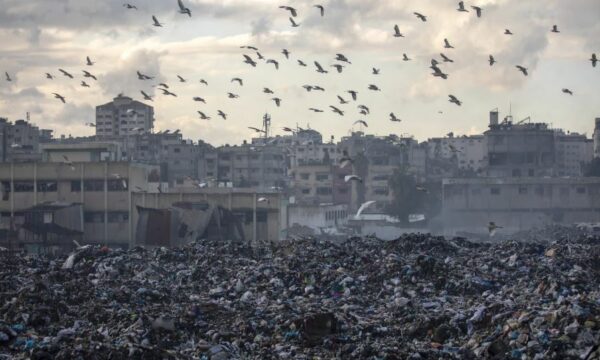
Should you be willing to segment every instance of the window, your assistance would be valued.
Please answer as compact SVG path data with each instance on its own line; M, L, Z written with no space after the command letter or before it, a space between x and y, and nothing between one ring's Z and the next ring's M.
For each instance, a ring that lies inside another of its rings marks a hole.
M577 194L585 194L586 192L586 188L584 187L577 187L576 192L577 190Z
M6 181L2 181L1 183L2 197L2 201L7 201L10 199L10 195L11 189L10 182Z
M88 192L100 192L104 191L104 180L84 180L84 191Z
M382 196L386 196L389 195L389 191L386 189L375 189L374 192L374 194Z
M78 180L73 180L75 181L71 181L71 192L81 192L81 182Z
M500 195L501 193L501 189L497 187L492 187L490 190L491 195Z
M308 173L301 173L300 176L301 179L304 180L309 180L310 176L310 174Z
M341 194L348 194L348 189L346 188L338 188L338 193Z
M301 190L302 194L306 195L310 194L310 189L303 189Z
M129 216L128 212L108 212L107 216L108 222L109 223L123 223L128 221L129 220Z
M57 190L57 185L56 181L38 181L37 184L37 191L40 192L56 192Z
M332 193L332 189L328 187L321 187L317 188L317 194L320 195L331 195Z
M85 212L84 215L84 219L85 223L104 223L104 212Z
M34 188L34 184L33 181L15 181L14 184L14 188L15 192L33 192Z
M519 186L518 193L521 195L526 195L528 192L528 187L526 186Z
M329 179L329 174L317 174L316 176L316 180L319 181L325 181Z
M181 149L179 148L174 148L174 153L180 153L181 151Z

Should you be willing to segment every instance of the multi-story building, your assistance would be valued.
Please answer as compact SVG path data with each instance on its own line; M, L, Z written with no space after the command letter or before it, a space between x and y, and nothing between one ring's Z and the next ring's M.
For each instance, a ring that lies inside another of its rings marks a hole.
M466 171L470 171L474 173L480 173L486 164L487 156L487 149L486 138L482 135L476 135L466 136L467 135L458 137L450 136L442 138L432 138L427 141L428 149L428 157L432 159L444 159L454 163L457 168Z
M4 118L0 118L0 161L5 162L20 162L25 161L40 160L41 157L39 149L40 144L49 141L52 137L52 130L41 130L36 126L24 120L18 120L13 124Z
M555 145L556 175L559 176L570 176L574 177L583 176L586 164L592 161L593 157L589 150L590 142L585 135L574 133L570 133L566 134L560 130L555 131Z
M150 106L126 96L119 94L112 102L102 105L96 107L96 122L95 124L96 134L99 138L106 137L117 137L134 135L151 132L154 125L154 109Z
M579 222L600 222L600 180L596 178L543 178L523 177L516 178L445 179L443 183L443 210L441 219L447 234L461 231L487 233L487 225L492 222L501 227L501 231L511 232L544 226L553 223L573 224Z
M594 151L593 153L595 158L600 158L600 118L596 118L595 121L595 126L593 136L593 143Z
M292 192L296 203L316 205L323 204L350 204L351 200L352 183L345 183L345 176L352 174L352 166L347 166L343 168L328 162L322 162L320 163L307 163L299 165L291 169L291 176L292 180L291 184Z

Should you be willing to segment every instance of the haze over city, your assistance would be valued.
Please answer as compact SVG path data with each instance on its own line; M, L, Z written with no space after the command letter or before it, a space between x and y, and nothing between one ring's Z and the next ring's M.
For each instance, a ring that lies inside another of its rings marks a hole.
M55 130L55 134L92 135L95 129L84 124L95 122L95 106L111 101L119 92L142 101L141 90L154 97L154 102L144 101L156 108L155 130L180 129L187 138L201 139L215 145L234 144L255 135L247 126L259 126L264 112L272 115L275 134L283 127L308 126L337 139L358 128L357 119L367 121L369 133L379 134L411 134L420 140L453 132L457 134L479 134L487 128L487 111L497 107L504 117L511 107L516 120L527 117L572 131L591 134L593 118L598 115L598 97L600 93L600 66L592 67L591 55L600 51L600 2L587 0L559 1L480 0L466 3L464 11L457 11L457 1L382 1L336 0L322 2L324 13L307 1L185 1L192 16L180 13L176 1L151 0L138 3L130 10L120 1L30 1L4 0L0 9L0 71L10 76L0 78L0 114L13 119L24 118L27 111L38 126ZM432 75L431 60L436 58L447 79ZM155 85L164 82L177 97L163 95ZM325 92L306 91L302 85L323 86ZM145 81L137 79L136 70L155 79ZM315 72L314 60L319 62L328 74ZM371 109L368 115L359 114L359 103ZM254 59L256 67L244 63L244 53ZM462 103L461 107L447 101L450 93ZM259 60L255 51L240 46L255 46L265 59ZM337 53L345 55L351 64L335 60ZM296 18L280 5L296 8ZM348 90L358 91L358 100L353 102ZM331 112L330 105L343 110L344 116ZM53 97L53 92L65 97L66 105ZM401 122L389 122L389 113L394 113ZM212 119L200 120L197 111L201 111ZM84 69L98 79L83 78ZM74 80L62 75L59 68L73 75ZM517 65L527 68L527 77L517 69ZM480 18L471 6L482 7ZM274 96L282 100L279 107L271 100ZM218 109L227 115L227 121L217 115ZM266 59L278 61L279 71ZM334 64L344 65L341 74L335 69ZM368 90L370 84L376 85L381 91ZM153 26L153 15L163 26ZM454 62L443 62L441 52ZM243 78L243 86L230 80ZM207 104L191 100L201 96ZM311 112L309 108L323 109L323 113ZM265 94L262 89L269 88L275 94ZM380 75L373 75L372 67L380 70ZM283 49L289 50L289 60L282 53ZM300 26L291 27L290 17ZM489 55L497 61L490 67ZM340 104L339 95L350 104ZM413 13L425 15L424 22ZM395 36L395 24L402 36ZM88 56L94 65L85 65ZM228 92L240 97L229 99Z

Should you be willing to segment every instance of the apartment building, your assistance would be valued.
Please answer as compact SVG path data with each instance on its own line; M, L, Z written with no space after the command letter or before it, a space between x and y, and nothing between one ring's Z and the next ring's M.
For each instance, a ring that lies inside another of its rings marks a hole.
M120 93L113 101L96 107L96 123L95 121L96 136L100 138L104 137L119 136L127 136L151 132L154 126L154 111L153 107L132 99Z

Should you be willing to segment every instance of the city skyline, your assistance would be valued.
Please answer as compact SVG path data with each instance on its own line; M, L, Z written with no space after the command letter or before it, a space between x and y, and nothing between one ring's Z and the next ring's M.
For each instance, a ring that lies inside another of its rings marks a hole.
M0 12L0 39L6 44L0 52L0 71L9 73L12 81L0 80L0 115L14 121L25 117L26 111L40 128L53 128L57 135L87 136L95 132L84 124L95 121L95 106L109 102L120 92L141 101L140 89L156 96L154 102L144 102L156 108L156 130L180 129L187 138L200 139L215 145L239 142L254 135L247 126L259 126L264 113L272 114L274 134L284 134L280 128L309 124L315 130L338 139L348 134L356 120L365 120L369 125L365 132L379 135L410 134L421 141L453 131L456 135L481 133L487 129L487 111L498 107L503 118L511 108L516 122L530 115L533 121L592 136L594 118L599 116L596 94L600 92L600 67L591 67L590 54L600 51L600 26L596 20L600 4L590 1L559 2L475 1L466 3L470 13L457 12L457 2L409 1L399 5L389 1L370 3L336 0L323 2L325 13L323 18L312 3L260 1L227 1L186 1L193 17L177 13L177 2L152 1L136 4L139 10L127 10L119 0L102 3L65 1L59 6L40 1L22 3L10 0ZM243 63L245 53L258 61L254 52L239 46L255 45L266 58L279 61L280 71L261 61L255 68ZM456 62L439 65L449 75L447 80L431 76L430 62L433 57L441 62L440 53L444 53ZM289 13L278 6L287 4L297 8L299 28L290 28ZM339 75L334 67L336 53L344 53L350 61ZM178 98L160 95L154 84L165 81ZM325 93L305 92L303 84L322 85ZM314 71L313 60L322 64L329 73L321 75ZM369 105L370 114L362 117L356 108L357 104ZM136 70L157 78L146 82L137 79ZM447 102L450 93L462 100L462 107ZM330 104L345 111L344 118L329 111ZM166 24L161 28L152 27L152 14ZM514 67L521 64L530 70L526 78ZM67 97L67 105L53 98L54 91ZM198 119L198 109L212 116L210 121ZM64 77L57 69L62 68L76 76L73 80ZM93 73L99 80L84 79L82 69ZM478 18L470 5L482 6L482 18ZM388 118L390 111L403 121L392 124ZM357 102L351 101L350 88L359 91ZM420 21L412 12L427 14L427 22ZM270 100L275 95L283 99L279 108ZM243 87L230 81L235 76L244 79ZM376 84L382 92L367 91L368 84ZM405 37L393 37L395 23ZM217 116L217 109L228 113L227 121ZM320 107L325 113L311 113L308 107ZM292 52L288 61L280 51L285 48ZM273 96L261 92L265 86L275 91ZM191 100L196 96L204 97L206 105ZM240 99L228 99L228 91L240 95ZM298 58L310 65L305 68L295 64ZM489 53L499 62L489 67ZM372 66L382 70L380 75L371 75ZM338 94L351 104L339 105ZM454 49L444 48L444 39L448 39ZM564 87L574 91L573 96L561 92ZM552 26L557 25L561 33L551 33ZM96 64L87 67L87 55ZM46 71L54 76L54 80L45 79ZM79 86L83 79L92 87ZM412 61L402 61L405 52ZM503 35L506 28L515 35ZM188 80L180 83L177 74ZM533 13L537 21L527 21ZM199 84L202 78L210 85Z

